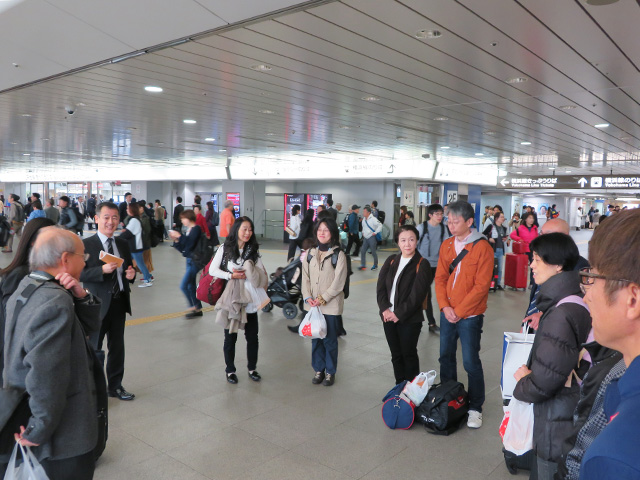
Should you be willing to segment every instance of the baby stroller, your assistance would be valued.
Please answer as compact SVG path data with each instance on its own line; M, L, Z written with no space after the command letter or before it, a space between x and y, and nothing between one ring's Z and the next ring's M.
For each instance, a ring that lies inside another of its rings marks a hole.
M302 273L302 264L299 258L298 258L285 267L277 269L271 276L271 281L267 288L267 294L271 300L269 304L262 309L265 312L270 312L275 305L281 308L286 319L290 320L295 319L298 314L298 309L303 310L304 304L301 293ZM299 306L295 306L297 302Z

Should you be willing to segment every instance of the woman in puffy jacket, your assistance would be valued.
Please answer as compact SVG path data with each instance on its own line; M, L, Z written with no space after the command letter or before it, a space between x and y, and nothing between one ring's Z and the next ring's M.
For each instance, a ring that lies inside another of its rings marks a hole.
M525 253L528 254L530 265L532 261L532 254L529 245L534 239L538 237L538 228L535 224L536 218L533 213L527 212L523 214L520 224L510 235L511 239L517 242L524 243L525 245ZM530 289L535 283L533 273L531 270L530 277Z
M533 258L532 267L536 283L541 287L535 304L543 313L528 362L517 370L514 376L518 382L512 395L518 400L534 404L534 423L533 442L537 457L539 480L553 479L562 455L563 440L572 433L573 413L579 399L580 387L574 376L581 377L589 364L580 360L580 352L588 337L591 327L591 316L582 299L579 274L573 270L579 258L578 248L570 236L560 233L550 233L537 238L530 243Z

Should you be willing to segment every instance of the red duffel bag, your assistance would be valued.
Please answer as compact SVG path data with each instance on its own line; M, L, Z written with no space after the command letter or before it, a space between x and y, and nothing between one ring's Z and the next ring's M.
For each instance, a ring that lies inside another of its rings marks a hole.
M213 259L212 259L203 270L196 290L196 295L197 299L211 305L215 305L221 296L228 280L226 280L211 276L209 273L210 266Z

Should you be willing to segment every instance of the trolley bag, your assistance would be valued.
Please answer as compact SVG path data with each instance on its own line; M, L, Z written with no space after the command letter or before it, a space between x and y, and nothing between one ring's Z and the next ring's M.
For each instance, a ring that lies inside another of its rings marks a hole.
M385 424L391 429L408 429L413 425L415 417L415 405L402 392L408 382L405 380L390 390L383 399L382 412L382 418Z
M515 254L526 254L527 250L528 244L524 242L519 242L517 241L513 243L512 252Z
M453 380L448 380L438 385L435 385L431 388L422 404L416 410L416 416L419 422L424 424L427 431L432 434L447 436L456 431L466 420L469 408L468 399L468 395L461 383Z
M528 271L528 255L510 253L506 255L504 281L505 285L517 289L527 289Z

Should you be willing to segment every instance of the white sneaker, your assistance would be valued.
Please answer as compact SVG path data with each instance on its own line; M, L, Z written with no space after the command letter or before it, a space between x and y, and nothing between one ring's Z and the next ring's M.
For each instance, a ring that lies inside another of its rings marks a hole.
M470 410L468 413L468 418L467 425L469 428L473 428L476 429L481 427L482 425L482 413L479 412L475 410Z
M148 281L150 282L143 282L137 286L139 287L137 288L144 288L153 286L152 282Z

